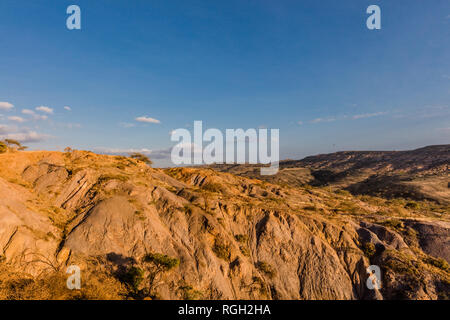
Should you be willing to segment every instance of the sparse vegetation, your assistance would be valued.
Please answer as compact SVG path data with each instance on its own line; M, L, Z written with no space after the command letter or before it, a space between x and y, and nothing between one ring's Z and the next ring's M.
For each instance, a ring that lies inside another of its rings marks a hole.
M167 255L159 253L147 253L143 258L143 262L148 275L147 279L149 287L148 290L149 295L156 298L156 290L163 275L165 273L179 266L180 260L176 258L173 258Z
M404 207L408 209L412 209L415 210L420 209L420 205L416 202L414 201L410 201L406 203Z
M203 295L203 294L201 291L197 290L194 289L193 286L186 284L184 284L177 288L181 291L183 300L197 300L202 299Z
M424 260L425 262L438 268L445 271L450 271L450 267L447 261L441 258L437 258L429 257Z
M7 146L4 142L0 141L0 154L3 153L7 152L8 148Z
M123 273L119 275L119 279L124 283L126 284L129 289L130 290L131 290L134 295L137 295L139 291L139 288L144 279L144 270L138 267L134 266L129 266Z
M23 146L19 141L12 139L5 139L4 142L7 146L9 149L22 151L28 148L27 146Z
M148 165L151 166L153 163L148 156L145 155L141 153L136 152L131 154L130 153L130 158L143 162Z
M400 230L404 229L404 225L402 221L395 219L391 219L384 222L383 223L386 227L390 227L396 230Z
M50 271L42 274L35 278L28 277L21 272L15 272L7 265L0 265L0 300L103 300L120 299L124 293L121 288L120 283L108 274L100 271L93 272L88 270L83 273L83 284L80 290L69 290L66 285L67 275L62 271Z
M98 183L101 184L108 181L113 180L117 180L123 182L125 182L129 180L129 177L123 175L113 174L104 174L100 176L98 180Z
M248 236L243 234L238 234L234 236L236 240L237 241L241 243L246 243L248 240Z
M274 268L269 264L263 261L259 261L256 265L256 267L270 278L273 278L276 274L276 272Z
M362 251L364 252L365 256L369 257L370 258L374 256L376 252L376 249L374 244L370 242L365 242L362 247Z
M248 179L198 168L146 169L144 165L128 157L105 156L76 150L69 154L38 152L18 152L1 155L1 189L8 196L0 199L6 212L12 216L20 213L21 203L25 204L28 215L44 218L39 224L23 226L14 237L26 236L39 243L39 250L66 262L67 250L78 246L87 252L95 248L101 239L109 237L102 243L111 253L122 247L130 256L98 264L99 269L109 273L100 277L107 285L93 281L98 287L75 292L66 291L62 266L46 259L32 259L52 270L50 274L35 277L0 273L0 296L20 299L37 298L90 299L94 298L157 299L197 299L222 298L253 299L298 297L298 291L281 286L309 263L303 259L296 259L297 252L317 257L317 264L328 265L320 271L327 277L330 263L338 263L356 277L362 273L346 257L358 262L362 251L372 264L380 265L386 278L408 293L416 293L423 288L422 295L445 297L450 271L447 261L425 253L421 242L425 235L421 223L430 223L436 231L437 239L442 235L442 225L433 223L449 219L448 206L437 202L406 199L387 199L364 195L354 196L346 192L335 191L334 187L313 186L306 192L303 188ZM53 171L46 177L47 167L38 163L52 160L68 169L69 175L63 174L60 182ZM151 252L141 259L136 255L149 249L174 250L183 257L183 268L178 275L179 258ZM392 251L391 233L373 224L396 230L409 248ZM14 264L14 250L8 250L8 260L0 254L0 269ZM30 179L21 172L28 165L38 168L37 178ZM378 237L377 246L365 240L372 239L359 231L361 227L368 229ZM223 286L226 282L213 278L222 275L233 282L233 293ZM319 275L310 272L304 275L306 281L315 284ZM382 292L384 299L393 298L389 290ZM92 275L83 271L83 285ZM441 243L435 244L433 239L425 239L439 250ZM192 255L181 253L184 248L192 249ZM209 285L195 280L202 279L211 279ZM328 259L336 254L345 260ZM263 249L274 258L265 258ZM22 270L22 266L14 265L15 271ZM52 247L56 249L62 255L55 255ZM74 255L69 260L83 259ZM142 223L137 219L146 219L147 223ZM331 286L331 292L340 292ZM284 281L271 281L275 277ZM355 254L356 260L347 254Z
M218 193L223 192L223 186L217 183L208 182L210 183L206 183L201 186L201 189L207 191L215 193Z
M226 261L230 261L231 259L231 247L227 244L225 243L223 239L219 238L216 238L213 247L213 251L216 255L218 257Z

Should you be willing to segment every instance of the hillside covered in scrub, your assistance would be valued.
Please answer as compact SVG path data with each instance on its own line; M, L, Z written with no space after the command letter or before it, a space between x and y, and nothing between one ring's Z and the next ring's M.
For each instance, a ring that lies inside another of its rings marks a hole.
M399 198L407 198L417 200L429 200L443 204L450 205L450 145L435 145L407 151L344 151L328 154L310 156L300 160L285 160L280 162L280 171L274 176L260 176L258 165L214 165L209 167L222 172L227 172L251 178L263 179L269 182L293 186L302 186L306 184L317 186L326 186L336 189L343 189L358 195L371 195L394 199Z
M448 299L450 295L450 211L448 203L427 198L389 197L351 193L343 188L305 182L297 184L261 180L206 168L183 168L153 169L141 160L127 157L100 155L85 151L50 152L11 150L0 155L0 299ZM70 265L78 265L83 273L81 290L67 290L65 269ZM369 290L366 285L368 265L378 265L382 271L382 286L380 290Z

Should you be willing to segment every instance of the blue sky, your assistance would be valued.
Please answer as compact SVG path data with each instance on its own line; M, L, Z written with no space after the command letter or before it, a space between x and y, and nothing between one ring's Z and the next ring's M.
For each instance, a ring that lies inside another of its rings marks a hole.
M450 1L366 1L362 0L326 1L300 0L294 1L189 1L107 0L35 1L1 0L0 8L0 137L19 137L32 149L62 150L67 146L79 149L107 150L150 149L156 158L172 145L169 133L173 129L192 126L194 120L202 120L207 128L280 128L280 158L300 158L308 155L343 150L398 150L450 142ZM73 3L81 7L82 29L69 31L66 27L66 8ZM381 7L382 30L368 30L366 26L366 9L372 3ZM136 118L144 116L155 119L160 123L138 122ZM157 164L168 164L157 158Z

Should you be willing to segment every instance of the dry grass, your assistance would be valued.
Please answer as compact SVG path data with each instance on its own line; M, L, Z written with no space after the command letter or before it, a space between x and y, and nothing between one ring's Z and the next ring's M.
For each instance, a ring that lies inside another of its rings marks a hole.
M0 264L0 300L116 300L123 299L125 292L123 287L117 280L103 272L87 273L82 273L82 286L80 290L69 290L66 285L68 275L61 272L53 272L45 274L35 278L17 272L13 272L11 268L3 264Z

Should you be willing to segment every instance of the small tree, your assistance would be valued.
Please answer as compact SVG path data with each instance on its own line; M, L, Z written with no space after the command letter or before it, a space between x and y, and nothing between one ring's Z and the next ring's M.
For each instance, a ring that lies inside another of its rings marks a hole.
M150 166L151 166L153 162L151 161L149 157L141 153L139 153L135 152L135 153L130 154L130 157L139 161L141 161L145 163Z
M7 148L13 149L20 150L24 150L28 147L22 145L19 141L12 139L5 139L4 142L9 147Z
M121 279L133 293L136 296L139 292L139 287L142 282L144 279L144 271L140 268L133 266L127 268L125 272L121 275Z
M7 145L3 142L1 140L0 142L0 154L3 153L5 153L8 149Z
M163 254L159 253L148 253L143 257L143 261L146 266L147 272L148 270L149 295L153 296L156 289L160 281L163 274L179 266L180 260L176 258L173 258Z

